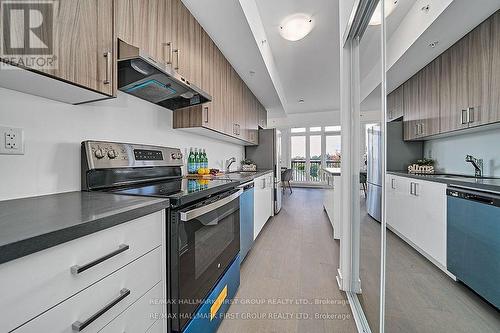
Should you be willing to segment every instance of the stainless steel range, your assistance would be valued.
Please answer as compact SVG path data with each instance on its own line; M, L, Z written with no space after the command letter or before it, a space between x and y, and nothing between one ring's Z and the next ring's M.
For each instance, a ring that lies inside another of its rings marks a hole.
M199 320L211 320L207 323L203 323L203 327L217 327L222 318L221 314L229 306L224 304L215 310L218 317L214 319L214 308L206 309L207 300L222 281L225 285L222 289L225 300L233 297L239 285L240 209L239 197L243 191L237 187L240 183L227 180L200 180L183 178L181 170L183 163L183 157L180 150L175 148L97 141L84 141L82 145L82 189L90 191L104 191L127 195L150 196L166 198L170 200L167 224L168 253L167 258L167 292L169 307L169 328L174 332L189 332L201 324Z

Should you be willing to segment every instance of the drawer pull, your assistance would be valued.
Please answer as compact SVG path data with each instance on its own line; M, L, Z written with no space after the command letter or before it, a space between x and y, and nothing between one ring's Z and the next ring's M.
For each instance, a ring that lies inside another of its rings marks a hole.
M83 322L77 321L72 324L72 327L73 331L77 331L80 332L93 322L125 298L130 295L130 290L125 288L124 288L120 290L120 295L97 312L93 315L84 321Z
M93 261L81 266L79 265L75 265L71 267L71 272L73 275L77 275L92 267L97 265L129 249L129 245L124 244L120 244L122 245L119 245L118 249Z

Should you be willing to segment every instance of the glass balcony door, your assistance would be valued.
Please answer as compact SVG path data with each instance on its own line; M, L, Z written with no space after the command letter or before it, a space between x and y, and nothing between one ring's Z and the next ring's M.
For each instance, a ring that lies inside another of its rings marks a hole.
M325 127L293 128L290 131L290 155L291 165L293 172L293 181L304 183L317 183L321 182L321 169L327 167L339 168L341 156L340 151L340 126L327 126Z

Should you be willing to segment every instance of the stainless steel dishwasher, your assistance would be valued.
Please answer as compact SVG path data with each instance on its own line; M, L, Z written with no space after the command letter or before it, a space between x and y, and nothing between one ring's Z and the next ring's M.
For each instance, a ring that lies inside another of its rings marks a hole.
M497 308L500 308L500 194L491 193L450 186L447 190L447 269L461 281Z

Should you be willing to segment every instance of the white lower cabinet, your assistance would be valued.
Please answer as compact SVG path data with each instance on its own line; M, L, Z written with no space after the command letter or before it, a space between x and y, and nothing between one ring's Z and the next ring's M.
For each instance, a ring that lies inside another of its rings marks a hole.
M131 332L146 332L154 323L156 319L149 319L150 312L158 312L156 306L140 303L148 292L147 298L163 298L165 261L165 211L160 211L155 213L109 228L4 264L0 265L0 332L32 333L30 332L72 333L78 331L79 324L82 332L97 332L106 327L112 328L111 322L117 317L124 323L133 323L134 329L125 330Z
M145 332L145 328L149 333L154 326L158 326L156 331L160 333L163 328L162 326L163 320L154 321L163 314L163 308L160 301L162 300L162 284L159 282L135 303L123 312L114 320L102 329L100 332L107 333L140 332Z
M399 176L389 174L387 177L387 222L388 226L406 241L439 267L446 271L446 208L447 210L446 184Z
M163 210L65 243L47 249L0 265L0 332L7 332L17 327L98 281L155 248L162 245L162 232L165 222L165 214ZM78 266L83 267L94 262L98 259L115 252L113 256L81 272L72 272L72 267Z
M264 226L267 221L273 214L274 209L273 194L274 186L273 179L273 175L274 174L270 173L254 179L254 240L255 240Z
M121 313L130 306L136 306L135 302L141 297L146 294L149 289L161 282L162 276L161 264L163 247L159 247L154 250L100 281L58 305L14 331L18 333L46 332L57 333L73 333L80 330L86 333L99 331L115 319ZM132 332L145 332L152 323ZM139 315L147 316L150 312ZM162 297L161 291L157 298Z

